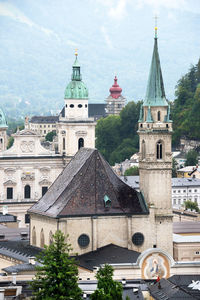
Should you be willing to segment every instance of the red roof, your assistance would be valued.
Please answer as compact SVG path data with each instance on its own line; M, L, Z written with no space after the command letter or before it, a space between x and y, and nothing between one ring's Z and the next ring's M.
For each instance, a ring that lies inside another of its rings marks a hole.
M120 97L121 95L122 90L121 88L117 83L117 76L115 76L114 80L114 84L112 86L109 91L110 91L110 95L111 97L116 99Z

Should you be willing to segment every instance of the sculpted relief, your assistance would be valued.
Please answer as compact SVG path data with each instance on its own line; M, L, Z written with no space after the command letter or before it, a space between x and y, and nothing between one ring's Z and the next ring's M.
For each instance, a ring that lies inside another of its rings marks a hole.
M34 147L35 145L34 141L22 141L20 147L23 153L32 153L34 151Z

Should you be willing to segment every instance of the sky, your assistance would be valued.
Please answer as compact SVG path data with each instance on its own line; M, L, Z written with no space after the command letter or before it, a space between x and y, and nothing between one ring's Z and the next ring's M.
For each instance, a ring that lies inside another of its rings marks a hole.
M0 64L3 72L3 79L7 86L5 93L9 91L15 96L28 98L30 94L25 92L27 86L29 86L28 78L34 76L40 78L38 86L38 94L40 90L42 97L63 99L64 90L71 77L71 69L74 59L74 50L78 47L79 59L82 69L82 77L88 87L91 102L103 102L109 94L109 89L113 83L114 74L118 76L119 83L123 90L123 94L128 101L144 99L153 48L155 17L157 15L159 51L164 80L166 96L173 101L176 83L189 69L192 64L197 64L200 54L200 0L194 0L72 0L0 0L0 41L2 49ZM15 83L16 76L9 76L10 68L6 62L14 61L15 74L23 78L23 83L17 82L17 93ZM21 60L24 52L23 67L23 75ZM20 91L24 90L25 96L20 95ZM30 101L37 96L34 92ZM35 64L35 70L30 72Z

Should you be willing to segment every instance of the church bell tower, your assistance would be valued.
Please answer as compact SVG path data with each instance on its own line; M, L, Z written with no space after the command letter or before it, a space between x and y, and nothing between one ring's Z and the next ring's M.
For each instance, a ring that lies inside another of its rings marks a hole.
M172 214L171 191L172 159L171 146L172 122L170 119L170 105L166 99L159 57L157 40L157 27L155 27L154 47L150 70L148 82L145 99L142 105L141 105L138 129L140 146L139 157L140 183L140 190L149 206L154 208L157 247L168 250L168 252L172 254Z

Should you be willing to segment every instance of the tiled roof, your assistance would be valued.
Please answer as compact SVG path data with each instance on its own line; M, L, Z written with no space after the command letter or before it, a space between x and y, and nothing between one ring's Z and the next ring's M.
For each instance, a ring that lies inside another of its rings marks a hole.
M186 233L200 233L200 222L191 222L187 221L189 222L174 222L173 225L173 232L177 234Z
M133 250L129 250L126 248L121 247L113 244L109 244L96 250L97 251L92 251L82 255L77 256L78 265L87 269L93 270L94 267L99 267L100 265L108 263L108 264L123 263L134 263L138 260L137 259L141 253Z
M192 299L200 299L200 288L199 290L200 275L195 275L192 274L188 275L173 275L172 277L168 278L169 281L175 285L179 286L182 289L187 292L195 298ZM194 287L192 289L191 285L193 282ZM196 287L195 285L196 282ZM198 287L197 285L198 283Z
M1 236L4 235L4 239L3 238L1 239L4 244L3 240L18 240L22 239L22 234L27 235L27 239L29 236L29 229L27 228L12 228L5 226L1 224L0 225L0 234ZM1 246L1 242L0 240L0 244Z
M200 179L196 178L172 178L172 187L184 187L191 186L189 187L196 186L200 186ZM139 176L120 176L121 180L122 180L129 185L134 188L139 189Z
M10 214L5 214L4 216L1 212L0 215L0 223L15 222L17 222L17 217Z
M153 285L150 285L149 288L150 293L154 300L176 300L178 299L185 300L199 299L200 298L195 298L192 296L186 291L184 291L178 286L169 281L169 280L162 278L161 280Z
M35 267L39 265L42 265L36 262L35 265L31 264L27 262L25 263L23 263L12 266L7 267L2 269L4 271L8 274L17 273L25 271L35 271Z
M46 194L35 204L27 212L39 214L54 218L59 217L59 218L71 216L111 215L138 214L148 214L148 209L144 200L140 193L136 192L133 188L126 184L114 173L112 169L99 152L96 149L82 148L79 151L68 164L48 190ZM106 207L104 203L104 198L106 194L111 201L110 207Z
M22 240L20 241L4 241L0 242L0 254L3 255L10 257L14 259L19 260L23 262L28 262L28 258L31 257L35 256L41 252L42 251L40 248L34 247L29 245L29 241L26 241Z
M34 116L30 119L30 123L56 123L58 120L58 116Z

